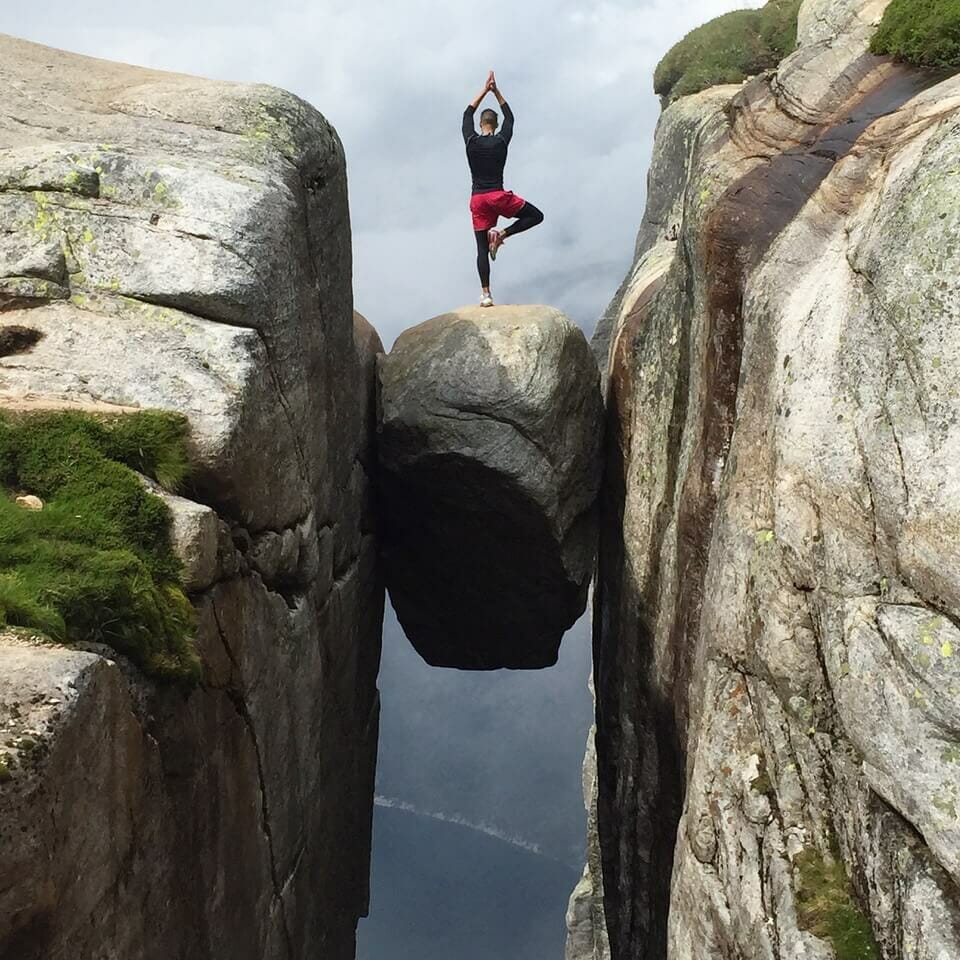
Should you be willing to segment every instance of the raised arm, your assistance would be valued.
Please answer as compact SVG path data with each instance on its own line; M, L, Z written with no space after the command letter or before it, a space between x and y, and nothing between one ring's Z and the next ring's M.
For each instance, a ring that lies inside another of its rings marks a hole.
M487 94L492 89L489 80L484 87L470 103L470 110L475 111Z
M462 123L462 133L465 144L476 134L474 122L475 106L472 102L464 111Z
M514 116L510 107L497 85L492 73L488 83L489 87L494 93L503 113L503 122L500 130L500 134L507 143L511 140L513 132L514 120Z

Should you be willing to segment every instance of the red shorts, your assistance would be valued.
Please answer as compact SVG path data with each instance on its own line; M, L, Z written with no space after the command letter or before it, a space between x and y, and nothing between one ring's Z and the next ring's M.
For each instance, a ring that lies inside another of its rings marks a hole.
M511 191L491 191L472 195L470 203L474 231L487 230L496 226L499 217L516 218L526 201Z

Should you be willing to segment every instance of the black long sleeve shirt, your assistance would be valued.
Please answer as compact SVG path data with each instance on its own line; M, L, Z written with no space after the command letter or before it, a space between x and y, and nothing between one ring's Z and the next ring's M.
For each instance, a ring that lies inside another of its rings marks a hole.
M508 147L513 131L514 117L510 107L506 102L501 105L503 113L503 122L500 130L496 134L483 135L476 132L474 124L475 107L469 106L464 110L462 129L468 161L472 177L472 194L503 190L503 173L507 157Z

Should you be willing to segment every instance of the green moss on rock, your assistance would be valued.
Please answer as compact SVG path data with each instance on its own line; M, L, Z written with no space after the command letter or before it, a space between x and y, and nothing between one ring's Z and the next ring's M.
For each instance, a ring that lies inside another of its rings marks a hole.
M878 54L888 54L917 66L941 69L960 69L960 0L892 0L885 11L879 27L871 41L871 51Z
M171 414L151 411L106 419L70 412L15 416L0 414L0 623L36 629L58 641L94 641L109 644L152 676L166 680L196 680L201 669L191 638L195 625L194 612L182 588L180 563L171 546L169 510L161 499L148 492L134 470L151 477L170 490L182 482L187 472L184 418ZM26 510L14 502L20 492L38 495L46 504L41 511Z
M654 77L654 92L669 101L721 84L742 82L748 77L774 67L796 47L797 22L800 0L770 0L766 5L758 9L734 11L716 18L690 32L670 50L657 66Z
M829 862L816 851L807 849L795 859L796 905L798 926L831 944L837 960L880 960L880 953L868 918L856 903L851 886L839 857Z

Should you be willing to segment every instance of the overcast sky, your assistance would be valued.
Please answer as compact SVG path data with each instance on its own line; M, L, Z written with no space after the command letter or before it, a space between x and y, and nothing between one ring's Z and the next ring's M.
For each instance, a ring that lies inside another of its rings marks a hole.
M453 0L170 0L160 3L133 0L18 2L0 2L1 31L92 55L224 79L265 82L288 88L317 106L337 128L347 151L354 236L356 305L378 329L388 346L400 330L479 296L474 244L468 212L469 182L460 134L461 111L493 67L517 117L505 184L543 209L547 218L540 228L511 242L494 265L493 292L500 302L547 302L561 308L589 331L627 268L645 197L645 175L659 105L651 90L652 69L668 47L691 28L732 7L757 5L756 0L499 0L470 4Z

